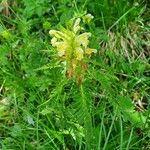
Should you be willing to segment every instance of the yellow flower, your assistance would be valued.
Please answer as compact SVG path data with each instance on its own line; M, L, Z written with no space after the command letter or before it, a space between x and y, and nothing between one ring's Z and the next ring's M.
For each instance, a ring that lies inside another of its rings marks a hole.
M58 51L58 56L61 57L64 55L65 55L65 50L62 49Z
M51 43L53 47L56 47L57 43L57 39L58 38L54 37L51 39Z
M84 48L88 48L87 47L89 43L89 40L88 39L91 35L91 33L82 33L84 34L80 34L79 37L78 35L76 39L78 44L84 46Z
M76 59L78 60L82 60L83 59L83 55L84 53L82 48L78 47L78 49L77 47L75 51L76 55Z
M56 46L57 47L58 55L58 56L62 57L64 54L65 56L65 54L67 47L66 43L64 42L58 42Z
M62 27L62 30L60 31L54 30L50 30L49 33L52 37L51 42L52 46L56 48L57 52L59 57L62 57L62 60L67 63L65 69L68 77L70 77L77 76L78 74L82 73L81 74L87 69L83 69L85 64L84 63L84 57L86 57L86 55L90 55L97 52L96 49L89 48L88 46L89 42L89 38L91 37L91 33L87 32L80 34L81 29L80 24L81 19L79 18L75 20L75 22L72 27L72 30L69 30ZM82 77L79 75L78 80ZM77 68L79 68L78 70L77 72ZM81 71L81 72L79 71L80 69Z
M81 29L80 24L79 26L81 19L79 17L75 22L73 28L73 32L76 33Z
M62 39L63 40L67 38L68 37L65 33L55 30L50 30L49 33L50 35L56 37L58 39Z
M83 16L83 22L87 23L91 23L90 22L94 17L90 14L85 14L87 15Z
M93 53L97 53L97 50L95 49L87 48L85 52L86 54L91 55Z
M49 33L53 38L51 39L51 43L54 48L55 46L58 53L58 56L62 57L63 56L67 57L66 60L70 60L75 58L76 59L79 61L81 61L84 57L85 54L91 55L92 53L96 53L96 50L94 49L88 48L89 40L90 35L91 37L91 33L87 32L80 34L79 33L80 29L81 31L80 23L81 19L79 18L77 19L76 19L74 24L73 27L72 31L68 30L64 28L63 29L62 31L52 30L49 31ZM91 17L91 15L89 14L87 14L86 17Z

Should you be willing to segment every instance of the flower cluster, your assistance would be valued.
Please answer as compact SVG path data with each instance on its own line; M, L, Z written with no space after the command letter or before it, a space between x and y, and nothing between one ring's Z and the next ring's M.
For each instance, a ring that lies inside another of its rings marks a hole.
M93 49L88 47L89 41L89 37L91 37L91 33L87 32L83 33L80 34L81 30L80 22L81 20L79 17L78 20L77 18L72 26L72 29L70 30L64 28L60 31L54 30L50 30L49 33L52 37L51 42L52 46L56 48L59 57L61 57L66 64L67 66L67 71L71 72L70 76L74 76L72 75L76 72L76 68L81 65L81 64L86 56L91 56L92 53L96 53L97 52L96 49Z

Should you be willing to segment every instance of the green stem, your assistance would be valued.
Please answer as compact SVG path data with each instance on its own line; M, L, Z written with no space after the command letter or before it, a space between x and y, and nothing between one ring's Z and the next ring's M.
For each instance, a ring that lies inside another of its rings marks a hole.
M78 9L76 0L74 0L74 3L76 11L79 13L79 10Z
M86 145L86 149L91 149L93 136L92 135L92 120L90 112L90 107L88 105L87 101L88 99L86 98L83 86L83 83L82 85L81 83L80 88L82 103L82 108L84 115L85 113L84 120L85 135Z

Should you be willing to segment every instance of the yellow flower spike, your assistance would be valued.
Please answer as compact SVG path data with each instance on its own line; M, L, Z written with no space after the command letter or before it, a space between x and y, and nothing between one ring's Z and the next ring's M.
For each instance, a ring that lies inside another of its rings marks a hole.
M50 30L49 33L52 37L51 42L52 46L56 48L57 52L59 57L62 57L62 61L66 62L65 69L65 73L68 78L70 78L72 77L76 79L76 81L82 81L84 72L87 70L87 64L85 64L84 59L87 55L91 56L92 53L96 53L97 51L96 49L88 48L89 41L89 37L91 37L91 33L87 32L80 34L81 29L80 24L81 19L79 18L75 20L74 25L72 25L72 30L66 29L62 27L61 30L61 31L54 30ZM77 82L80 83L82 82Z

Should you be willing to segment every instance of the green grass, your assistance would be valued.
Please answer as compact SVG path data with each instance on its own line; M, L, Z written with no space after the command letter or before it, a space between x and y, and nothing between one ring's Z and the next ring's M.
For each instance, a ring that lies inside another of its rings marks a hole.
M150 49L150 10L149 2L145 0L134 1L98 0L75 1L65 0L52 1L50 0L22 0L10 1L8 0L8 4L3 1L0 5L0 149L5 150L9 149L16 150L36 149L39 150L128 150L148 150L150 146ZM51 38L48 32L52 29L58 29L62 26L69 26L70 20L74 17L82 17L86 12L92 14L95 18L88 24L81 24L86 32L91 32L90 47L97 49L97 53L86 60L88 67L84 76L84 81L81 85L73 79L68 79L66 75L62 73L64 69L57 56L56 50L51 46L50 42Z

